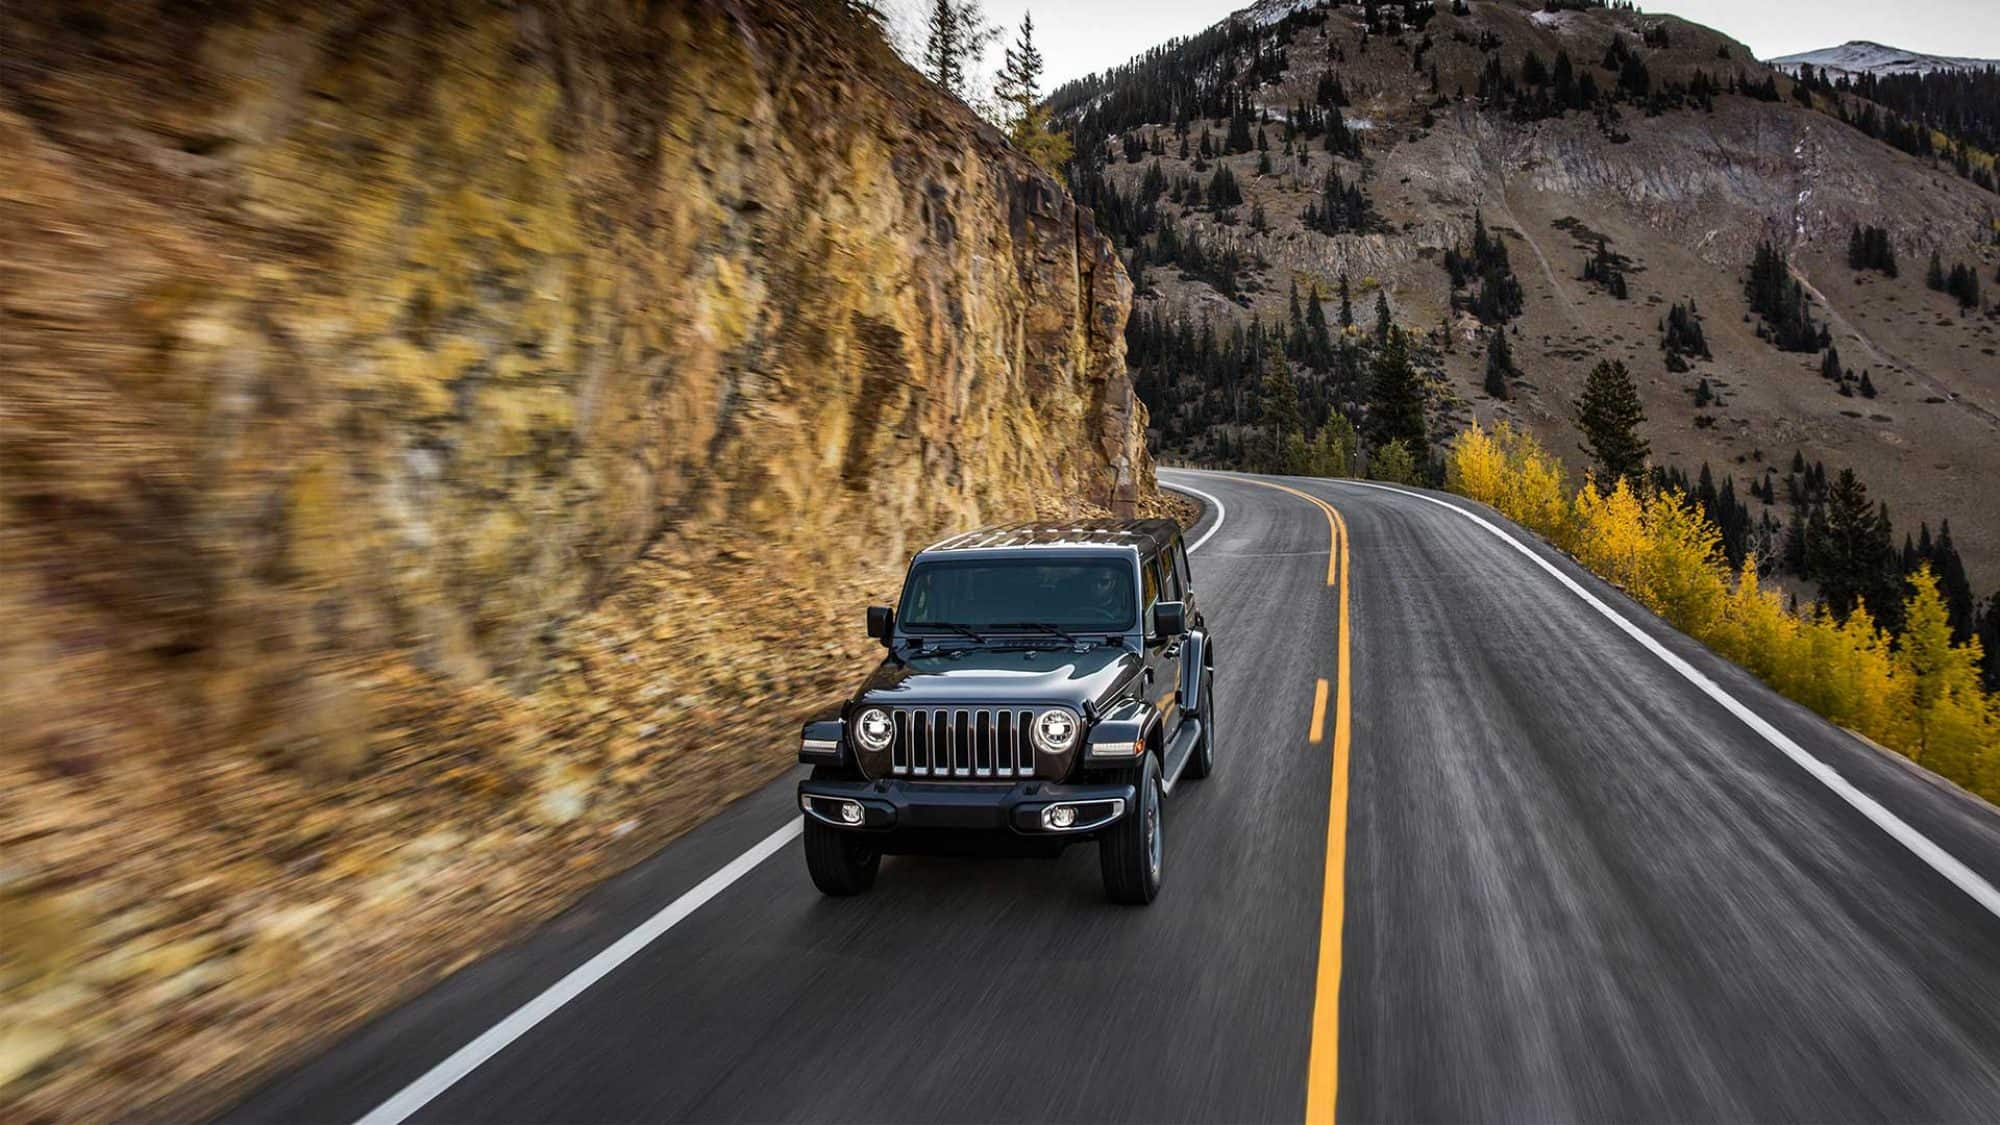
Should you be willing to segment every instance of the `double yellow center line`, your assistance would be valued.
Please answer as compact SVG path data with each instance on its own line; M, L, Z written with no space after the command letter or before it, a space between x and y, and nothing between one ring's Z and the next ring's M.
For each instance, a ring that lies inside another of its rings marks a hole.
M1338 613L1334 699L1333 754L1315 996L1308 1066L1305 1120L1309 1125L1330 1125L1334 1121L1339 1067L1339 995L1344 917L1344 855L1348 805L1351 726L1348 552L1348 531L1343 517L1332 505L1305 492L1271 481L1249 480L1255 484L1289 493L1318 507L1327 518L1329 529L1328 587L1337 587ZM1317 681L1309 733L1311 744L1318 745L1324 733L1328 685L1323 678Z

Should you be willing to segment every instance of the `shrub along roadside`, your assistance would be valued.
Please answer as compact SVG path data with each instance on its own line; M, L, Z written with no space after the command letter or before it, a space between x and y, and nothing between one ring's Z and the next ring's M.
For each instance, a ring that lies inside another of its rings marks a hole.
M1907 624L1901 640L1893 641L1862 608L1840 621L1817 606L1808 616L1787 611L1777 592L1761 589L1754 557L1733 573L1722 558L1719 530L1680 491L1636 491L1623 479L1605 494L1590 481L1571 494L1559 463L1532 439L1503 422L1490 432L1476 425L1460 434L1447 458L1447 488L1485 504L1540 534L1679 629L1750 671L1774 689L1826 717L1906 756L1986 800L2000 803L2000 698L1980 690L1978 640L1955 645L1935 578L1926 566L1911 576L1904 606Z

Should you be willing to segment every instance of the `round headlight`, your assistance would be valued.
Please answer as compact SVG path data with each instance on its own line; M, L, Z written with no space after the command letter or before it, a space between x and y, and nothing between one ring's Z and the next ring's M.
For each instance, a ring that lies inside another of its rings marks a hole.
M856 744L865 751L876 753L887 751L893 742L894 728L889 714L881 708L868 708L858 715L853 725L853 733Z
M1037 749L1050 754L1065 754L1076 745L1082 726L1070 711L1059 709L1043 711L1036 719L1032 729L1033 741Z

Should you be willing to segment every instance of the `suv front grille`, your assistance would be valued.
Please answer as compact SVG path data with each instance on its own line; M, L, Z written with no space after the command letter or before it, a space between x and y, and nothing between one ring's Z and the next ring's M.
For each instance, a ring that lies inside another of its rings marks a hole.
M1035 712L1024 709L957 708L896 708L891 709L895 730L890 769L894 776L1011 779L1034 777L1035 755L1029 735Z

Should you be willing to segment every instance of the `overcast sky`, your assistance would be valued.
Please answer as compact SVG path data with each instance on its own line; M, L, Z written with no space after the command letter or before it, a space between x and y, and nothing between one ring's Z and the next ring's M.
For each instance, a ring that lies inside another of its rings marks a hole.
M1924 53L2000 59L2000 0L1643 0L1643 11L1675 14L1715 28L1748 45L1762 59L1864 39ZM988 18L1007 27L1010 40L1025 11L1034 12L1037 42L1047 63L1045 88L1115 65L1170 38L1198 32L1248 4L1244 0L984 0ZM921 0L903 0L917 10L929 6Z

